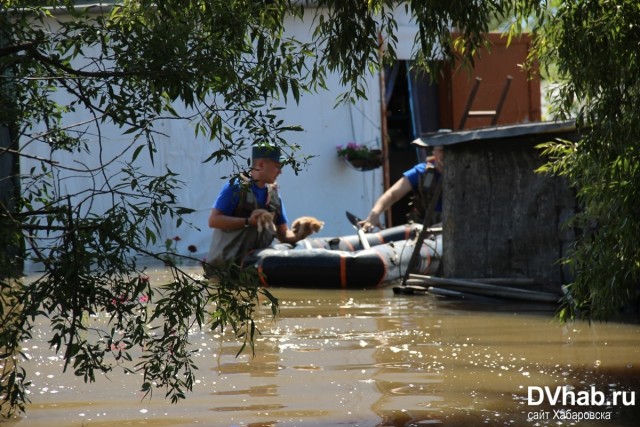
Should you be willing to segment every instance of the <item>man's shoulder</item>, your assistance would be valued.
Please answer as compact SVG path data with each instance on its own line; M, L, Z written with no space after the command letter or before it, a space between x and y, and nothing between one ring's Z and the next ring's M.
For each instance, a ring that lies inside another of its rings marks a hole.
M256 186L254 181L247 177L243 175L239 175L233 177L226 182L225 187L231 189L235 191L242 190L250 190Z
M415 165L409 172L418 173L416 174L421 174L425 172L427 165L427 163L423 162Z
M223 186L220 191L219 198L224 199L232 199L236 200L240 198L241 194L252 190L253 185L250 181L246 181L239 177L233 177L226 182Z

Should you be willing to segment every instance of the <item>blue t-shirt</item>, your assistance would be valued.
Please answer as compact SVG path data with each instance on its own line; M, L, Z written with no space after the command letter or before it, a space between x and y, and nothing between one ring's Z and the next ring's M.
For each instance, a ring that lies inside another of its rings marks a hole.
M416 191L419 184L420 176L424 175L426 168L426 163L423 162L418 164L412 168L404 172L403 175L407 178L411 185L413 191Z
M412 168L404 172L403 176L407 178L411 185L413 191L416 192L420 181L420 177L425 174L427 166L427 162L423 162L418 164ZM442 212L442 196L440 196L435 208L437 212ZM436 168L435 173L435 177L436 181L440 180L441 174ZM434 167L436 165L429 164Z
M212 207L217 209L226 215L233 216L234 213L239 203L240 199L241 188L237 181L232 182L234 183L227 182L223 187L217 197ZM250 188L256 199L259 208L265 209L268 192L266 187L261 188L252 182ZM285 224L288 222L284 205L281 199L281 214L277 220L275 225Z

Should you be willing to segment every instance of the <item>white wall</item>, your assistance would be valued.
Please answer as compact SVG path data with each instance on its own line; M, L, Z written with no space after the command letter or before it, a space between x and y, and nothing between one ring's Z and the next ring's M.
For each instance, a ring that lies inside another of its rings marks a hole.
M299 155L314 155L305 169L296 176L292 169L285 167L278 181L280 192L290 222L300 216L307 215L314 216L325 222L325 229L318 235L333 236L354 233L354 229L346 219L345 210L349 210L358 215L366 215L376 199L382 192L382 169L365 172L356 171L336 156L336 146L353 141L379 147L380 141L380 131L379 94L371 94L369 101L364 101L355 106L341 106L334 109L336 91L303 96L299 106L290 108L286 113L288 122L300 124L305 130L300 132L291 133L291 141L299 144L301 148ZM179 251L184 254L188 245L195 245L198 249L197 256L203 256L208 248L211 231L207 227L207 220L212 203L232 170L232 164L201 163L213 150L213 143L200 139L195 139L189 125L183 122L166 121L160 130L169 136L158 145L159 152L156 157L156 165L167 164L185 183L183 191L178 194L178 204L196 210L189 220L200 230L184 225L177 229L167 220L163 238L180 236Z
M364 218L383 189L382 169L364 172L356 171L336 157L336 146L352 141L380 148L380 86L378 75L368 76L368 100L363 100L354 105L342 105L335 107L337 96L343 91L336 76L331 76L327 81L329 90L313 95L303 94L299 105L289 103L285 118L291 124L300 124L305 131L291 134L291 141L301 145L301 155L313 155L308 167L296 176L290 168L285 168L279 180L280 189L290 222L301 215L311 215L325 221L325 228L318 236L337 236L356 232L344 216L346 209ZM196 210L189 218L192 226L186 224L177 228L167 220L160 236L160 244L151 249L161 249L164 239L180 236L178 253L187 254L187 246L194 245L199 249L195 256L202 257L208 249L211 231L207 227L207 218L212 204L224 181L221 177L229 175L233 169L230 164L201 163L214 149L213 143L201 137L196 138L191 124L182 121L166 120L156 128L167 136L156 138L158 151L153 165L148 161L143 162L149 173L163 173L165 166L179 174L185 188L177 194L179 204ZM103 160L112 158L129 144L130 137L122 134L120 129L104 127L102 131L103 144L101 156ZM92 147L91 154L55 154L57 160L70 164L98 164L98 149L95 128L89 127L85 138ZM70 194L92 185L87 179L76 179L70 171L62 182L61 191ZM301 39L308 38L309 28L304 22L288 22L289 33ZM29 155L46 158L50 156L48 147L29 144L23 150ZM87 111L79 111L67 117L67 123L77 123L90 119ZM92 206L92 211L99 214L110 206L109 198L103 198ZM22 164L22 173L27 173L36 162L25 158ZM67 104L65 97L57 94L59 104ZM113 164L111 171L119 169L121 165Z

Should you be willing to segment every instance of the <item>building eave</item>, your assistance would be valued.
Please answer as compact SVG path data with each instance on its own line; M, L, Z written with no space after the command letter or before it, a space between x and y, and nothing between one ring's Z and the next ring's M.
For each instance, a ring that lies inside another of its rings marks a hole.
M420 137L417 140L429 146L448 146L475 141L481 141L507 139L511 139L520 137L539 136L549 136L557 134L568 134L576 131L575 120L568 120L564 121L560 121L540 122L498 126L467 130L452 132L438 132Z

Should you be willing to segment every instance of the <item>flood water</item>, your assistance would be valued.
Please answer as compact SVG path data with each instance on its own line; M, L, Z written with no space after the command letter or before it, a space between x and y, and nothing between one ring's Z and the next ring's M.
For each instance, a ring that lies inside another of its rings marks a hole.
M394 295L391 288L361 291L288 289L271 288L271 292L280 300L280 313L272 320L268 307L261 309L255 358L247 351L236 357L240 344L229 337L210 332L194 331L192 341L200 350L196 359L198 382L186 400L174 405L164 400L162 390L149 401L139 390L143 379L116 371L88 385L71 374L62 374L62 361L46 347L47 327L34 331L34 339L23 346L31 358L25 365L33 382L26 414L5 424L12 427L129 426L241 426L264 427L317 426L540 426L575 425L638 426L640 409L640 326L628 323L591 324L580 322L562 326L553 319L553 307L502 304L494 305L446 300L424 295ZM150 271L151 283L160 283L166 273L161 269Z

